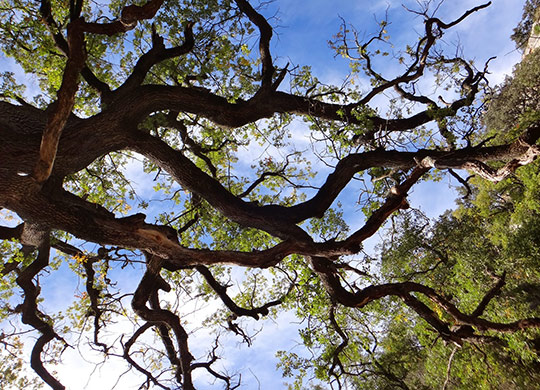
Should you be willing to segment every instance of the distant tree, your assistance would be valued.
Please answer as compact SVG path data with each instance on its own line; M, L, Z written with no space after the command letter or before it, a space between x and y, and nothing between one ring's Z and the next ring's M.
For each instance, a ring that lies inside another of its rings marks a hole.
M518 25L514 30L512 37L518 48L523 50L527 45L529 38L534 31L533 30L534 23L538 20L538 15L540 4L540 0L527 0L524 6L523 11L522 19ZM538 32L535 33L538 35Z
M20 218L18 226L0 226L2 263L0 347L5 354L19 355L21 331L36 331L29 362L39 377L54 390L66 388L50 367L58 364L67 345L101 351L104 365L117 357L141 375L142 387L196 389L193 372L205 371L228 389L237 388L240 377L218 371L219 331L205 358L192 356L189 340L200 326L227 329L249 344L251 339L246 319L276 318L285 310L294 311L305 326L299 331L303 342L315 358L278 351L283 374L297 378L292 386L300 389L312 377L331 386L358 388L488 388L509 383L525 389L539 376L531 371L538 362L538 271L536 165L540 127L535 104L484 127L477 116L488 66L479 70L463 58L445 53L437 44L445 32L490 4L477 5L452 21L441 20L426 9L414 11L424 19L424 35L396 56L397 76L389 78L377 70L377 58L387 57L388 21L382 21L377 32L363 44L354 28L344 23L330 45L351 62L352 74L341 87L323 85L306 68L277 63L269 51L273 31L262 10L243 0L172 2L152 0L138 6L112 1L107 9L79 0L69 2L9 0L0 9L1 46L41 87L30 104L13 74L3 72L0 108L0 202L5 218ZM408 208L407 195L417 182L438 179L448 172L473 193L458 212L431 223ZM68 264L85 288L65 313L44 313L39 279L56 277L61 264ZM351 232L337 198L351 188L366 218L363 226ZM219 300L222 306L202 323L193 324L182 306L192 300ZM154 186L154 195L139 194L125 174L137 158ZM377 259L362 252L363 242L381 229L390 218L394 223ZM1 364L2 384L30 386L18 361ZM310 154L294 145L296 119L302 119L314 145ZM420 90L423 76L433 76L449 96L436 99ZM310 155L330 170L323 184L316 184ZM137 285L125 287L123 277L131 267L144 270ZM387 117L368 105L380 95L390 97ZM240 161L242 149L261 147L265 150L256 161ZM470 184L454 170L468 170L478 180ZM356 86L366 73L372 81L368 90ZM497 96L502 96L521 81L509 81ZM119 336L113 325L126 324ZM538 85L525 85L525 91L533 91ZM506 136L492 138L492 129ZM357 182L368 183L359 191Z
M537 98L540 93L540 51L537 50L525 57L521 63L516 66L513 77L509 77L500 85L495 88L488 96L488 108L484 114L482 119L488 131L487 135L496 137L500 140L516 138L520 133L522 127L537 120L540 110L540 99Z

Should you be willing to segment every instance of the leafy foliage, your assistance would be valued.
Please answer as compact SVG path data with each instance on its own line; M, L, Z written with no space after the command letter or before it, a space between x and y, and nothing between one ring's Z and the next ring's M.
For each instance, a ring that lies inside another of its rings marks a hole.
M524 49L528 41L531 34L539 34L533 30L534 23L538 20L538 8L540 4L537 0L527 0L524 6L522 19L518 25L514 30L512 37L518 48Z
M218 360L232 339L250 345L264 322L295 314L303 349L277 352L281 369L291 388L432 389L523 389L538 384L540 325L539 220L539 52L527 57L504 84L485 97L487 63L482 70L439 44L444 33L489 5L479 5L446 22L434 15L425 1L415 11L425 30L401 50L393 46L389 20L378 21L376 34L366 37L344 21L329 46L349 62L351 73L342 85L324 85L307 66L292 66L271 55L273 31L265 2L256 7L246 0L153 0L134 5L119 0L106 3L9 0L0 5L0 48L38 85L19 85L11 72L2 73L0 111L0 207L5 208L1 225L0 348L3 358L29 352L34 378L20 359L1 359L0 378L2 388L40 388L43 382L54 389L65 389L61 376L51 370L74 345L86 360L97 359L98 367L116 359L140 377L140 388L202 388L207 381L230 390L241 386L241 374L231 373ZM456 209L432 220L410 207L406 196L418 182L439 180L448 173L460 180L469 194ZM48 285L62 283L68 276L78 282L73 300L65 290L61 308L48 306ZM380 231L384 238L376 253L363 252L365 241ZM534 2L528 1L519 34L525 37ZM397 61L389 76L379 70L391 57ZM388 99L386 114L373 106L380 97ZM468 170L476 177L463 180L455 170ZM488 106L480 119L481 100ZM427 93L422 79L430 80Z
M505 82L496 88L493 92L492 98L488 103L488 108L483 118L486 128L491 129L487 136L496 136L497 141L501 142L503 140L514 139L520 134L520 130L529 126L537 120L540 110L538 98L540 79L540 67L539 63L540 55L540 51L535 51L526 57L521 63L516 66L513 77L508 78Z

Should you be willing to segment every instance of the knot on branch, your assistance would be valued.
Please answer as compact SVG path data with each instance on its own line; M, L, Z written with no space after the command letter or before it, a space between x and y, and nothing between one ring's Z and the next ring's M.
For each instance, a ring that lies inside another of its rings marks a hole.
M168 230L162 229L141 228L136 230L136 233L144 238L152 241L157 244L161 246L170 247L177 247L179 246L177 237L173 237L172 234L168 234Z
M133 28L139 20L146 19L153 17L163 3L163 0L151 0L146 4L142 6L132 5L126 7L122 10L121 15L120 21L124 26Z
M435 168L435 160L431 157L429 156L427 156L421 159L417 157L414 157L414 161L415 161L418 167L423 168Z

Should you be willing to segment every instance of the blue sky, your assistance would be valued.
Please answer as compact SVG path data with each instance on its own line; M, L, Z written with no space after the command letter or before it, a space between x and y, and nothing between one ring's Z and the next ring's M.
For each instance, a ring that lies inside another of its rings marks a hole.
M328 1L322 0L278 1L268 5L264 15L276 15L270 22L277 28L272 43L272 53L280 67L289 62L295 65L312 65L313 73L322 81L328 83L339 83L347 74L349 65L345 58L335 57L327 42L339 29L342 17L360 32L365 32L367 36L377 28L377 21L383 20L386 9L391 25L387 28L396 51L407 43L414 43L422 29L422 19L406 12L400 2L392 1L344 0ZM490 66L492 74L488 76L493 83L501 82L520 58L509 37L521 16L522 0L494 0L490 7L473 15L445 35L444 44L451 50L458 42L463 48L464 56L475 60L479 67L490 57L497 56ZM225 338L222 365L232 371L241 371L245 389L273 389L282 388L283 379L275 370L276 360L273 356L278 349L298 350L297 326L291 315L286 313L278 322L265 322L262 331L249 349L238 344L238 339L230 336ZM454 205L455 192L450 187L455 184L446 179L441 182L421 184L415 188L410 197L411 205L422 209L433 216ZM64 306L83 287L81 282L69 276L67 272L61 272L42 279L45 307L51 310ZM65 364L57 370L69 389L80 389L87 379L81 380L90 373L81 367L82 362L69 349L64 359ZM102 367L88 384L87 389L94 390L110 388L115 383L110 379L122 369L120 365L112 364L110 368ZM444 20L450 20L458 16L467 9L478 5L480 1L464 0L444 2L437 15ZM355 208L357 194L353 184L340 200L344 205L345 217L353 227L362 223L362 218ZM129 175L134 179L141 190L150 186L151 179L143 174L135 162L129 166ZM0 61L0 68L17 72L18 78L32 85L32 81L22 74L13 62L2 57ZM296 140L303 146L309 146L308 132L299 121L294 130ZM200 336L191 340L192 349L197 352L212 339L203 329ZM261 151L254 147L239 151L247 167L251 164L249 160L261 155ZM389 59L376 63L388 73L396 72L396 62ZM122 279L127 286L140 275L140 270L126 271ZM136 385L138 380L125 376L119 388L126 389ZM319 172L317 180L322 181L329 170L317 162L312 162ZM384 112L384 99L376 99L377 107ZM404 1L407 7L417 7L417 1ZM371 247L380 239L376 235L367 246ZM188 311L195 309L188 305L182 309Z

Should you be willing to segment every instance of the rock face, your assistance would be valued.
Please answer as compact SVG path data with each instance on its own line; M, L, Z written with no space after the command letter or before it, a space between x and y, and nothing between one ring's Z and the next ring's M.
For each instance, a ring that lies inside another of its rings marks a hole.
M532 52L540 47L540 8L537 8L535 16L535 22L532 27L531 32L526 48L524 52L524 56L526 56Z

